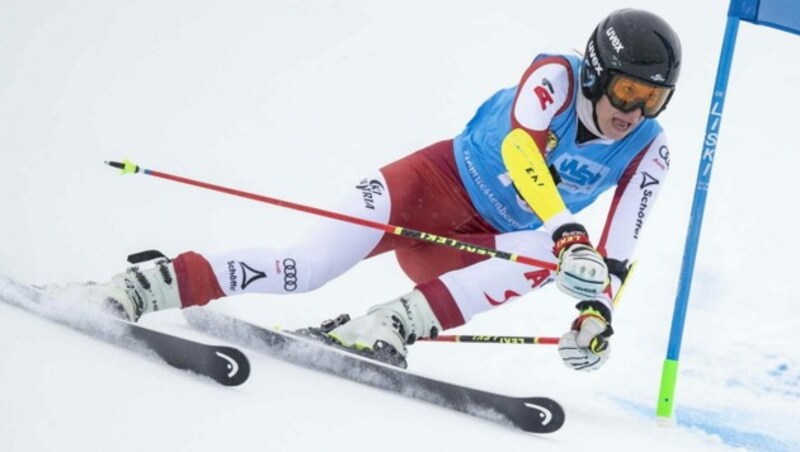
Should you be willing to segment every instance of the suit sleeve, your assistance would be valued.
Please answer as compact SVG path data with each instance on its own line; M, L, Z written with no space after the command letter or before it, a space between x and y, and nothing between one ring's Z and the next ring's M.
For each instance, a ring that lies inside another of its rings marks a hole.
M538 57L527 69L518 86L511 114L512 129L521 128L527 131L532 137L542 152L546 149L549 129L553 118L569 106L573 95L574 85L571 66L566 58L555 56Z
M598 251L608 259L612 259L622 262L627 266L631 262L635 247L642 235L644 227L667 175L669 170L669 151L663 131L631 161L618 182L599 244ZM612 275L610 284L606 294L608 304L617 292L622 282L618 276Z

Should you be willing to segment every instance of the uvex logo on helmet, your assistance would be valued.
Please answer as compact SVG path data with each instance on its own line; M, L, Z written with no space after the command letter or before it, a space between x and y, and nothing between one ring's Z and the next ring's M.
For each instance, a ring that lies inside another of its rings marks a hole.
M620 53L620 52L625 49L620 39L617 35L613 27L609 27L606 31L606 36L608 36L610 43L612 47L616 53Z
M594 70L597 76L598 77L602 76L603 68L598 58L594 42L594 40L590 40L588 44L588 56Z

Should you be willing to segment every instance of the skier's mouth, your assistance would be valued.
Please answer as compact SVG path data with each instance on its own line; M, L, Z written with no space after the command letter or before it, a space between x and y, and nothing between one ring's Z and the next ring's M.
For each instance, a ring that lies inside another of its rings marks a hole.
M627 132L633 124L631 122L625 121L616 117L612 117L612 126L616 131L621 132Z

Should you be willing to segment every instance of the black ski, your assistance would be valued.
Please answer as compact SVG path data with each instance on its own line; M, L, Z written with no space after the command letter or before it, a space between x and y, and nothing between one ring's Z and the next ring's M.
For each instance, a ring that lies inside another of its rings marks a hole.
M200 343L169 334L157 331L135 324L116 319L112 319L125 325L127 334L142 342L146 347L154 352L171 366L206 376L225 386L239 386L248 379L250 372L249 362L245 354L238 349L233 347Z
M250 366L247 357L238 349L225 346L208 345L158 331L100 313L96 311L66 303L56 299L38 290L0 275L0 301L19 307L47 319L80 331L91 336L141 353L150 354L154 353L171 366L208 377L223 385L230 386L240 385L246 381L250 372Z
M544 397L513 397L484 391L414 374L402 369L369 359L314 340L289 333L254 325L219 312L206 309L193 309L185 311L189 323L202 331L245 347L251 347L284 360L320 371L431 403L474 416L513 426L528 432L541 433L552 433L564 424L565 414L561 406L554 400Z

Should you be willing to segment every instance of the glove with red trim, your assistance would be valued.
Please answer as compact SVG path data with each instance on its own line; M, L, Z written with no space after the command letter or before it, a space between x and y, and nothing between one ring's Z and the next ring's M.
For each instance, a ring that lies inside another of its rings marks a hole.
M586 229L581 225L574 222L560 226L553 234L554 246L553 251L558 260L558 269L556 275L556 283L558 288L564 292L580 300L593 299L602 293L609 281L607 264L603 258L590 243Z

